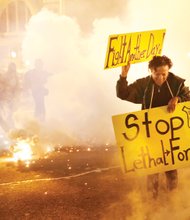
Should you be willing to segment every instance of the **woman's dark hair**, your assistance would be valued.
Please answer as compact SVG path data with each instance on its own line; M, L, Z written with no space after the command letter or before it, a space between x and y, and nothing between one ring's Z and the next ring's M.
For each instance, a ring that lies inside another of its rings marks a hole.
M151 69L156 69L158 67L168 65L169 69L171 68L173 64L171 60L171 58L170 60L167 56L163 55L164 56L154 56L150 62L149 60L149 63L148 68Z

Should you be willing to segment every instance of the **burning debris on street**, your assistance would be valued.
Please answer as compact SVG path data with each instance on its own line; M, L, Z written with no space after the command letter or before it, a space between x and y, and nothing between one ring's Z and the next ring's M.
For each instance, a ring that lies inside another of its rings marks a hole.
M102 146L95 147L87 145L88 146L70 146L59 144L44 144L40 143L40 139L36 136L22 138L21 136L9 141L9 146L7 146L5 150L1 152L0 161L8 166L12 166L16 167L19 171L45 170L49 170L59 169L67 175L71 173L75 173L92 169L104 167L113 165L116 159L112 156L117 152L117 147L112 145L106 144Z

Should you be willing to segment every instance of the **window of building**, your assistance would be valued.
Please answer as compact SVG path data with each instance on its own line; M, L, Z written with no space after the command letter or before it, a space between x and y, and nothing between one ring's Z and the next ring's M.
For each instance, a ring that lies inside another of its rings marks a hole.
M31 16L29 9L27 8L24 2L20 1L17 8L18 14L17 12L18 16L18 28L20 31L24 31L25 30L25 26Z
M16 4L17 3L13 2L9 4L8 7L8 12L7 10L8 14L7 12L8 16L7 15L8 22L8 31L11 32L16 32Z
M15 1L9 3L7 6L0 15L0 33L6 33L23 32L28 21L31 16L30 10L28 8L24 1L19 0L15 0Z
M6 10L4 10L0 17L0 32L7 32L7 23L6 14L7 16Z

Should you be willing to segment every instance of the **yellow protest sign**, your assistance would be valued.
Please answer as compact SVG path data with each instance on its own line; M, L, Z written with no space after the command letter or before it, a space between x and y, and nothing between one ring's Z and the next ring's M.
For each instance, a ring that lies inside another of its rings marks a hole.
M157 55L161 55L161 54L164 38L166 32L165 28L160 30L156 30L140 32L137 32L125 34L111 35L109 37L106 55L105 63L104 68L107 69L120 66L123 66L127 64L130 59L130 63L135 63L147 61L151 60L153 56Z
M190 101L187 102L179 103L173 113L168 113L166 106L119 115L113 116L112 119L116 138L118 147L119 147L122 164L125 172L128 173L135 172L139 174L151 174L176 169L190 165Z

